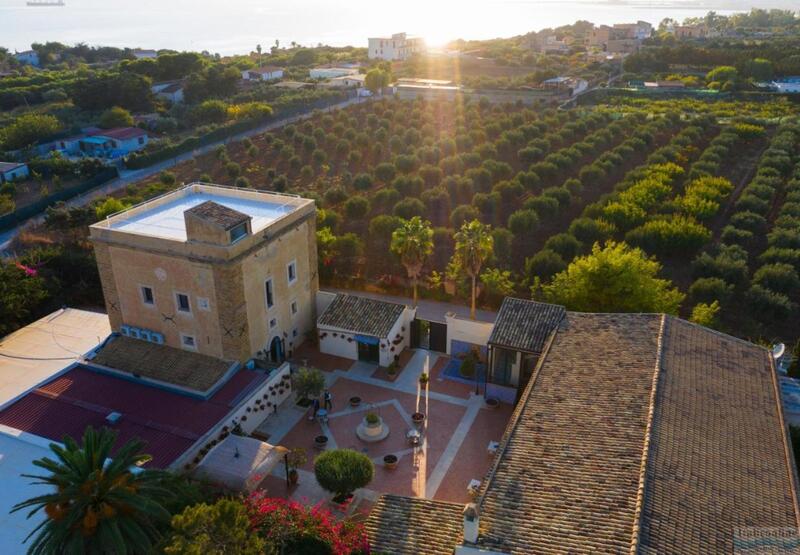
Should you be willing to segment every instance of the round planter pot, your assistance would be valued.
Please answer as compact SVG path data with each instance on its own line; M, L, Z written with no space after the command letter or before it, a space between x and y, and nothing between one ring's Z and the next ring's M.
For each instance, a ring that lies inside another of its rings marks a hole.
M352 408L353 407L358 407L361 403L361 398L356 396L357 397L351 397L349 401Z
M314 442L315 447L319 449L325 449L328 443L329 439L326 435L319 435L315 437Z
M415 413L411 415L412 422L413 422L415 426L419 428L423 426L425 421L425 414L420 412Z
M499 400L496 398L487 398L485 402L487 408L492 409L496 409L500 404Z
M393 454L390 454L383 457L384 466L389 470L393 470L397 467L399 462L397 456Z

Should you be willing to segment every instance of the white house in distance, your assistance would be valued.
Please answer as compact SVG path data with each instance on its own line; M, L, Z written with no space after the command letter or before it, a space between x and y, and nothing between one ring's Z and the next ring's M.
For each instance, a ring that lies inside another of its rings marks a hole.
M360 88L365 86L366 74L354 74L352 75L346 75L329 79L324 85L325 86L333 88L348 88L355 87Z
M323 66L321 67L312 68L309 72L309 77L312 79L330 79L359 74L360 68L338 67Z
M789 77L772 83L773 87L779 92L784 93L800 93L800 76L796 77Z
M388 367L404 349L410 347L411 325L417 310L401 304L347 294L334 294L320 291L317 296L319 345L320 352Z
M138 150L144 149L148 142L148 136L145 130L134 127L125 127L106 130L99 130L79 140L79 149L86 155L105 158L118 158Z
M184 84L179 81L168 81L170 82L156 83L152 85L151 90L157 97L167 100L175 104L182 103L184 99Z
M397 33L388 38L368 38L368 57L371 59L379 59L391 61L400 61L405 60L415 54L424 52L425 48L425 44L423 39L418 37L410 37L405 33Z
M0 162L0 183L12 182L18 180L27 178L30 172L28 167L25 163L7 162Z
M137 59L154 59L158 57L158 54L156 50L148 49L135 49L133 52L134 57Z
M246 70L242 71L242 79L248 81L271 81L280 79L284 76L284 71L282 68L274 66L265 66L259 68Z
M14 54L15 59L22 64L27 65L31 65L37 67L40 65L39 55L36 51L32 50L26 50L28 51L19 52Z

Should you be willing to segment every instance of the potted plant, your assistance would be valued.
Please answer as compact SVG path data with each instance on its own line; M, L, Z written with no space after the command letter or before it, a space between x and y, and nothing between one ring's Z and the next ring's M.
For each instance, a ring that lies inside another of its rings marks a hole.
M388 454L383 457L384 467L390 470L397 468L398 464L398 457L393 454Z
M359 406L361 402L361 398L357 396L354 396L349 399L350 406L354 408Z
M493 397L488 397L485 401L487 408L492 409L496 409L499 405L500 403L498 399Z
M429 380L429 376L427 372L424 372L420 374L419 378L419 382L421 386L424 386L428 384Z
M425 414L421 412L416 412L411 415L412 423L418 428L420 428L423 424L425 420Z
M333 502L343 503L352 497L352 493L357 489L367 486L372 480L374 476L374 466L371 460L365 454L349 449L335 449L326 452L317 457L314 466L315 477L322 488L334 494Z
M368 426L374 427L380 424L381 420L377 414L370 412L365 417L365 421Z
M316 448L323 450L326 448L329 439L326 435L322 434L324 435L319 435L315 437L314 442Z
M297 484L299 477L298 468L303 466L308 461L305 449L301 448L293 448L287 455L287 461L289 468L288 478L291 485Z

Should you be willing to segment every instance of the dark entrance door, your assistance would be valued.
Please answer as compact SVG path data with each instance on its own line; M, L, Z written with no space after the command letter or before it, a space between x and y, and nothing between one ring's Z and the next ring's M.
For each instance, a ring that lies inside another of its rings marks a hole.
M410 344L411 348L419 348L421 343L420 338L420 320L415 319L411 322L410 331L411 334L410 339Z
M271 342L270 347L270 358L272 362L279 363L283 362L284 358L283 342L280 338L276 336Z
M429 324L430 328L429 335L429 349L433 351L442 352L447 352L447 325L443 323L431 322Z
M368 343L360 341L357 341L358 355L358 360L374 364L379 364L379 342L372 343Z

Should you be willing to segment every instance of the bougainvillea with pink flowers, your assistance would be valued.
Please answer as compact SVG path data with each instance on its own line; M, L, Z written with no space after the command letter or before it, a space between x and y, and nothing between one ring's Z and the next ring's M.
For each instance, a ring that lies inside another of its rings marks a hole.
M256 492L246 499L245 503L249 510L254 530L270 544L279 549L279 552L303 552L302 547L326 546L325 551L334 555L363 555L369 553L369 543L362 525L346 520L338 519L320 505L308 507L291 500L268 497L262 493Z

